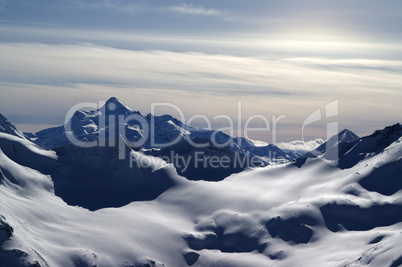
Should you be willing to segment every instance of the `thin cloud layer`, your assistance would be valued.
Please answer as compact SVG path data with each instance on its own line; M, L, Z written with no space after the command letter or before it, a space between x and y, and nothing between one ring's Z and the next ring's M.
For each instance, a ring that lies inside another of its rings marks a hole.
M191 15L213 16L217 16L222 14L222 13L214 9L208 9L203 7L199 5L188 4L186 3L181 3L180 5L168 7L167 9L180 14Z
M300 125L309 114L334 99L338 99L340 104L340 117L345 128L360 124L359 129L370 131L381 126L386 121L397 122L402 111L398 99L402 98L400 87L402 83L402 61L373 60L363 59L345 60L297 58L291 59L270 59L219 55L200 53L183 53L164 51L137 51L90 45L52 45L17 43L12 44L2 44L0 46L2 57L0 65L0 74L2 98L2 106L12 114L21 112L17 106L11 105L17 92L38 109L43 108L45 114L49 112L63 121L63 112L82 99L89 99L94 102L116 95L133 108L147 113L152 102L169 102L179 106L187 115L203 114L211 118L219 114L227 114L236 119L237 113L237 100L243 100L244 120L254 114L262 114L267 117L284 115L288 117L280 123L288 126L281 129L282 133L291 135L291 131L300 134ZM51 111L55 106L48 103L43 105L44 98L35 98L35 94L44 97L54 103L59 103L61 98L66 103L62 112L56 113ZM310 135L321 137L322 128ZM177 116L174 110L160 110ZM215 127L223 127L223 122L216 121ZM267 140L265 134L254 139ZM254 126L261 126L261 122L255 121ZM301 138L296 134L290 140ZM36 123L45 124L42 119Z
M0 65L0 78L6 82L41 84L49 85L58 84L72 85L77 84L111 84L123 86L175 89L190 91L214 91L219 88L219 94L240 95L265 94L270 95L326 95L326 89L341 95L360 94L364 95L390 93L397 97L402 94L400 90L402 67L402 61L373 60L365 59L343 60L321 59L288 59L270 59L219 55L189 52L149 51L140 51L120 49L90 45L51 45L18 43L16 44L0 44L0 48L3 52L2 61Z

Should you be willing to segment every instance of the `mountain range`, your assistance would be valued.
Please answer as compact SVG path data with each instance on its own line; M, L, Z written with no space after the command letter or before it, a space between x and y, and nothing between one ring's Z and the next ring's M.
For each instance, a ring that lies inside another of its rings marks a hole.
M71 133L80 142L86 143L98 140L107 146L114 147L120 135L124 134L125 143L135 150L141 149L144 153L158 157L165 156L167 161L175 166L179 174L193 180L205 180L214 181L221 180L233 173L237 173L249 167L281 164L295 159L320 145L325 145L323 141L309 142L298 141L298 147L294 149L290 148L293 144L280 143L287 147L286 152L274 144L257 145L251 140L240 137L234 138L220 131L194 127L185 124L169 115L157 116L150 114L144 116L138 111L134 111L123 104L117 98L111 97L103 106L96 110L77 110L65 125L42 130L36 133L25 133L25 137L44 149L53 149L71 144L66 133ZM223 168L200 167L194 170L196 153L208 155L208 157L229 158L230 166ZM169 157L174 152L176 157L189 159L188 168ZM119 116L123 118L131 118L131 120L118 120ZM194 146L194 143L206 145ZM303 151L303 144L306 144ZM237 162L245 162L240 164Z
M179 155L189 155L194 152L188 145L190 133L174 130L183 140L175 144L157 148L150 146L138 147L123 138L120 146L106 146L80 147L64 142L63 127L48 129L36 134L23 134L4 117L0 115L0 266L320 266L402 266L400 246L402 239L402 125L396 124L360 138L347 130L342 131L323 146L317 146L311 151L296 159L288 159L281 164L264 164L214 179L214 170L203 170L205 175L196 176L197 169L181 175L173 163L165 161L163 156L174 150L180 150ZM73 128L81 140L96 140L100 132L97 122L98 111L79 111ZM217 152L209 142L203 149L205 153L250 153L254 148L257 159L263 159L255 145L243 152L244 147L229 146ZM166 132L171 127L163 122L170 121L189 132L203 132L162 116L158 128ZM211 138L203 133L190 139L202 143ZM160 140L169 140L173 135L159 135ZM45 149L37 144L53 145L53 149ZM131 136L140 136L141 130L137 130Z

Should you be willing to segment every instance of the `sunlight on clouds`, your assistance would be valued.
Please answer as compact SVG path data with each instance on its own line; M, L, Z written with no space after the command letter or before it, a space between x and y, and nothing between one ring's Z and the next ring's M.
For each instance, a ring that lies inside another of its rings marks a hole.
M351 38L345 38L340 36L302 35L291 35L275 32L267 34L257 33L253 31L228 35L201 34L192 31L184 35L179 33L166 34L162 32L157 34L144 31L131 31L123 28L115 30L104 30L79 28L75 29L46 25L11 25L7 23L0 25L0 36L8 42L18 42L18 40L42 43L73 44L96 44L100 46L141 50L156 50L180 52L195 51L203 51L204 53L234 56L242 56L258 58L265 57L273 58L296 57L320 57L324 58L328 57L341 59L346 58L375 58L390 59L397 59L402 60L402 48L400 43L391 43L375 41L368 42L363 39Z
M288 117L281 122L280 132L284 135L290 135L289 140L299 139L301 123L310 113L331 101L338 99L340 104L340 122L346 127L370 131L385 123L385 116L391 124L400 120L401 108L398 99L402 98L402 61L395 61L360 59L338 60L333 59L303 58L270 59L196 53L179 53L164 51L135 51L88 45L52 45L17 43L8 44L2 43L0 47L2 52L0 64L1 96L1 107L10 112L21 117L29 110L34 110L42 120L33 120L38 124L44 124L49 117L58 118L61 124L68 109L78 102L105 100L112 96L116 96L129 106L148 114L152 102L168 102L178 105L186 115L204 114L212 119L215 115L226 114L235 118L237 113L237 101L242 99L244 118L257 114L262 114L269 118L283 114ZM311 135L321 137L322 128ZM254 138L269 141L265 136L254 136ZM216 120L215 127L227 126ZM175 111L160 110L175 116ZM15 94L23 96L16 101ZM16 123L27 124L27 120ZM46 99L36 98L45 95Z
M3 53L0 68L1 72L0 76L3 81L11 82L41 84L63 84L67 86L72 86L77 83L98 84L113 84L123 86L174 89L190 91L214 91L218 89L220 94L237 95L244 95L256 93L271 95L282 94L309 95L313 94L328 95L323 88L329 88L338 95L377 93L385 91L400 95L401 74L401 63L397 61L339 61L320 59L265 59L206 54L200 53L177 53L165 51L134 51L87 45L53 45L31 44L0 44L0 48Z

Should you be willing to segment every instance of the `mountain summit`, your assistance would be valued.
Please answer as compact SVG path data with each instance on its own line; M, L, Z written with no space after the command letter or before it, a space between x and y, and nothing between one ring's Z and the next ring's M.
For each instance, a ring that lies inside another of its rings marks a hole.
M341 143L350 142L355 140L359 138L360 137L351 131L351 130L345 129L341 131L338 134L334 135L316 149L316 151L323 153L337 146Z
M104 106L99 109L99 111L101 111L105 112L109 114L126 115L133 113L137 113L140 114L138 111L134 111L125 105L115 97L110 97L106 102Z

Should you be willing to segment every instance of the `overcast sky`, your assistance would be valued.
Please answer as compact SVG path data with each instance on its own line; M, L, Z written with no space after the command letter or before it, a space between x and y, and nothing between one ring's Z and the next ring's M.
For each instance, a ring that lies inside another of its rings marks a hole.
M271 120L272 116L287 115L278 125L278 141L287 141L301 138L301 125L308 115L334 100L339 100L339 117L317 122L308 127L308 139L325 136L325 123L338 121L341 128L348 128L360 135L368 134L377 129L401 121L402 104L402 0L344 0L332 1L268 0L248 1L226 0L179 1L115 0L94 1L82 0L0 0L0 112L25 131L35 131L45 127L63 124L65 114L75 104L87 101L97 102L115 96L128 106L145 114L149 112L151 103L168 102L179 106L188 118L199 113L211 118L226 113L236 121L238 100L242 101L242 123L252 114L261 114ZM254 133L253 138L272 142L271 132ZM214 128L227 126L224 121L214 120ZM160 110L175 116L175 110ZM257 119L252 125L262 125Z

